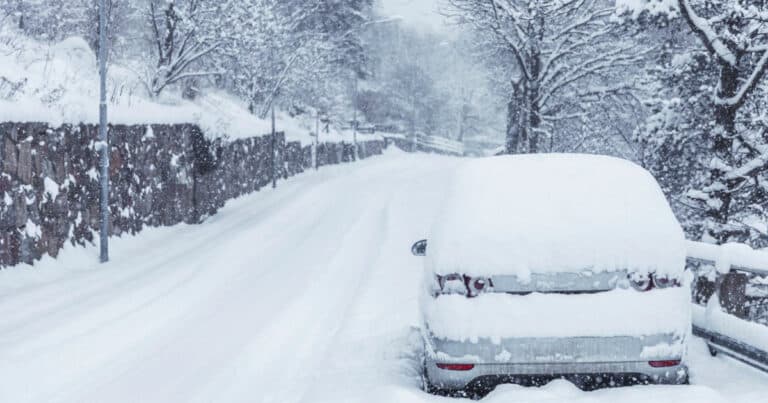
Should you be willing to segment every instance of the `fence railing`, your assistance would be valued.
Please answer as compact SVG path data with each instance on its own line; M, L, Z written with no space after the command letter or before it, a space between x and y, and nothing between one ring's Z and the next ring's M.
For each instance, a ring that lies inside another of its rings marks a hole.
M724 353L762 370L768 371L768 253L754 250L745 245L740 244L714 245L690 241L688 245L688 265L695 276L692 299L693 298L694 334L706 338L711 354Z
M463 156L465 152L464 146L461 142L442 137L422 135L414 136L398 133L379 133L384 137L386 144L394 144L400 149L411 152L417 151L442 154Z
M427 150L434 150L448 154L463 155L465 150L463 143L443 137L433 136L417 136L417 142L420 147Z

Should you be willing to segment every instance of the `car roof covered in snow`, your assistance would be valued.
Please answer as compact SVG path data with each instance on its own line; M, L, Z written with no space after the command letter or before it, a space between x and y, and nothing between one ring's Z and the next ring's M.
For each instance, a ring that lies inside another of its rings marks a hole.
M684 268L686 247L683 232L657 182L646 170L629 161L605 156L570 154L540 154L532 155L504 156L470 160L459 167L429 238L426 266L429 272L446 274L491 275L512 274L525 279L533 273L608 271L654 272L680 276Z

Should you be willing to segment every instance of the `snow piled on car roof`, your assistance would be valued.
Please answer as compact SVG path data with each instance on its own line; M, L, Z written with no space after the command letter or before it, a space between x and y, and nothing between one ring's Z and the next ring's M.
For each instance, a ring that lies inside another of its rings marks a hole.
M522 279L530 278L530 273L574 272L596 272L622 270L663 274L679 277L684 269L686 250L683 232L655 179L646 170L631 162L611 157L573 154L541 154L495 157L468 161L457 169L453 183L434 226L429 241L426 265L428 271L441 274L458 273L470 275L516 275Z

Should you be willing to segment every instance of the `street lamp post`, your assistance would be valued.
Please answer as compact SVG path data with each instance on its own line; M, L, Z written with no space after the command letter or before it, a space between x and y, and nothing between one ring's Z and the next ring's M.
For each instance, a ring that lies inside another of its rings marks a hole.
M107 36L106 0L100 0L99 5L99 63L100 85L99 124L100 166L100 260L103 264L109 261L109 256L108 245L110 221L109 202L109 142L107 128L106 81Z
M357 137L358 124L357 119L358 93L358 82L359 78L355 72L354 83L353 106L353 120L352 124L353 134L353 152L354 160L358 161L359 159Z

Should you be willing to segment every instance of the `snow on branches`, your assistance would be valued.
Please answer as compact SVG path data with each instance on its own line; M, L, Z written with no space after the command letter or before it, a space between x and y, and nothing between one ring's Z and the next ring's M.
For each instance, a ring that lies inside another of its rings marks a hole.
M646 125L644 136L663 135L672 136L659 143L669 143L669 138L698 143L698 153L688 154L683 158L697 161L703 172L691 180L685 194L706 219L703 237L721 243L732 241L750 241L766 244L766 234L755 233L753 226L745 223L768 219L768 195L764 186L768 172L768 127L759 119L755 119L766 106L763 80L768 69L768 2L740 0L675 0L673 4L665 0L670 7L666 15L671 19L680 19L695 40L685 47L679 48L676 57L686 60L678 66L668 66L667 76L678 75L690 66L699 66L680 77L688 84L670 83L671 97L680 97L670 118L685 121L674 130L655 130L667 124ZM635 18L645 13L656 14L661 12L656 1L639 1L623 0L619 10ZM692 83L706 79L697 86ZM657 113L652 119L661 120Z
M548 139L550 151L555 148L554 138L565 134L575 127L585 130L600 130L606 126L604 119L612 113L619 113L623 107L634 102L632 83L626 80L626 71L643 64L646 51L645 47L620 35L620 27L612 18L615 9L598 0L450 0L457 20L470 25L488 39L488 46L513 62L513 66L509 71L510 88L507 129L507 153L536 152L545 148L543 142ZM564 141L573 140L571 136L566 135ZM608 107L599 113L594 112L602 107Z
M203 0L153 0L149 2L148 18L152 31L152 42L156 49L157 67L151 73L147 84L148 90L152 96L157 96L168 86L185 79L213 75L216 71L199 70L195 68L199 66L201 60L212 53L223 44L225 39L220 31L211 27L211 20L219 18L218 9L215 2Z

